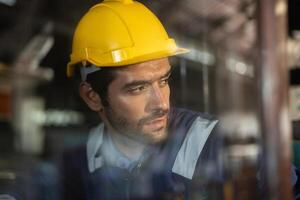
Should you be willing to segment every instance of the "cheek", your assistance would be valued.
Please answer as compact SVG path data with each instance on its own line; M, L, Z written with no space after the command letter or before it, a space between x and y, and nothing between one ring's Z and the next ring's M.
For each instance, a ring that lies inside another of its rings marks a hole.
M113 96L112 99L111 103L111 107L123 116L124 116L128 119L131 119L131 121L137 121L141 118L145 116L145 112L146 100L147 98L144 96Z
M142 118L148 115L150 113L147 113L146 108L148 104L151 100L152 99L151 94L152 93L146 93L139 95L133 96L121 94L115 94L110 96L109 101L110 106L118 113L123 116L127 118L130 121L138 121ZM167 105L169 108L169 105L170 89L168 85L161 90L161 92L163 99L162 99Z
M170 93L170 88L168 84L167 86L162 88L161 92L162 98L161 100L163 104L167 105L169 108Z

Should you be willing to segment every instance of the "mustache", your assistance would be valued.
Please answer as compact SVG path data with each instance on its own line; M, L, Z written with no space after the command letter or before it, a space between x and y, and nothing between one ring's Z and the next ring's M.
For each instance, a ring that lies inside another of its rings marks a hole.
M157 109L148 116L145 117L138 121L140 122L137 124L141 125L146 124L146 123L156 119L159 118L163 117L167 115L169 111L168 109L165 110L161 109Z

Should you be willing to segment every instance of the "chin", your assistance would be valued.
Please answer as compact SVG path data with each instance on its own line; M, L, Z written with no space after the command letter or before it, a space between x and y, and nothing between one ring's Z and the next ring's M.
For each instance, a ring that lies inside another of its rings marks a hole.
M165 129L160 131L148 133L147 136L146 136L149 143L154 144L162 142L167 138L167 134L168 135L166 130Z

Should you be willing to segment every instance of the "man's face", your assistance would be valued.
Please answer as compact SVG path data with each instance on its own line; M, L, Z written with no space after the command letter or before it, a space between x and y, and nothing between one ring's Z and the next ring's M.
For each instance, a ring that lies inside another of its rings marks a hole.
M161 141L167 137L167 126L169 106L169 101L170 91L168 83L171 68L167 58L163 58L142 63L131 65L123 69L117 71L116 76L108 88L108 106L104 108L104 113L109 131L113 131L139 141L150 143L155 143Z

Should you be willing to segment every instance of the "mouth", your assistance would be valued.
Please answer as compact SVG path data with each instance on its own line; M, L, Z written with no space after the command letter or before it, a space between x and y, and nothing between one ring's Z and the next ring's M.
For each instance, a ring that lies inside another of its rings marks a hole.
M151 130L152 131L159 131L163 129L165 127L167 118L165 115L164 117L160 117L152 120L145 123L144 125L146 128Z
M138 125L144 129L146 130L144 131L156 132L160 131L166 128L168 119L168 110L158 110L141 119L138 123Z
M144 124L145 126L145 128L150 129L152 131L159 131L163 129L164 129L164 128L166 125L166 119L168 118L164 117L160 117L160 118L155 119L148 122Z

